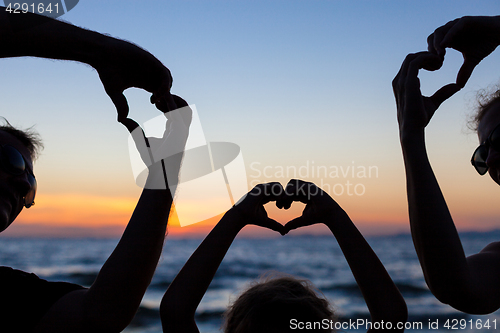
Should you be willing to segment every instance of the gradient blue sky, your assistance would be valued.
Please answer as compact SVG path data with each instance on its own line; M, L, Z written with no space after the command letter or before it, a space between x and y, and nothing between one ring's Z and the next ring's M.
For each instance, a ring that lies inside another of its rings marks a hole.
M289 177L257 177L256 168L312 165L378 167L378 177L364 178L322 179L327 183L347 182L364 184L365 192L362 196L334 196L350 215L368 230L407 230L405 182L391 82L407 53L426 50L426 38L437 27L463 15L497 15L500 9L498 1L246 1L83 1L61 19L76 25L131 41L150 51L170 69L174 78L172 91L197 107L207 140L233 142L240 145L250 181L287 181ZM27 127L35 124L44 139L46 148L36 166L40 195L84 195L98 197L137 197L141 190L134 184L127 151L127 131L117 123L115 110L93 69L79 63L30 58L0 60L1 94L0 113L15 125ZM467 86L439 109L427 131L428 150L433 166L459 227L480 229L500 226L497 186L487 177L479 177L470 165L470 157L477 144L476 135L466 128L466 119L473 105L476 90L498 82L500 52L496 51L475 70ZM427 94L454 80L463 58L452 49L447 55L445 65L439 72L421 74L422 90ZM159 114L149 103L149 93L131 88L126 93L131 110L130 115L141 123ZM311 176L307 179L318 182L322 180Z

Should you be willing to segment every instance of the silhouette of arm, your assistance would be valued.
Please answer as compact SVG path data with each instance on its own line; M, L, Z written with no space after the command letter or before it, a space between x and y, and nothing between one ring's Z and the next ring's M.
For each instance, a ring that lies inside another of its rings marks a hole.
M160 256L166 230L168 216L172 202L172 198L168 190L144 190L124 233L115 249L100 271L94 283L89 289L71 292L56 302L38 325L36 332L120 332L128 325L133 318L139 306L143 296L151 280Z
M325 224L336 238L349 265L356 281L362 293L370 313L372 323L386 323L391 323L393 328L397 328L398 323L404 325L407 319L407 306L399 291L377 256L345 212L329 195L313 184L299 180L291 180L285 190L287 199L280 199L277 203L278 207L288 209L293 201L299 201L307 204L301 216L285 224L285 232L298 228L319 223ZM404 331L404 326L400 329L394 329L390 331Z
M169 215L172 203L172 195L167 185L177 181L182 155L177 153L176 158L177 166L164 169L164 163L159 162L150 166L147 182L130 220L117 246L103 266L95 281L89 289L74 291L61 298L52 306L37 327L37 332L120 332L131 322L155 271L162 249ZM157 143L158 147L178 151L183 149L186 143L191 116L191 111L188 107L169 112L169 120L164 138ZM137 128L143 136L142 131L134 121L127 118L124 122L131 133ZM174 95L175 100L180 107L187 107L187 103ZM163 171L167 169L168 182Z
M160 307L160 313L164 332L186 333L199 332L195 322L195 311L209 286L217 270L232 242L243 227L249 224L253 224L268 228L279 232L283 230L283 226L277 222L267 217L267 213L263 207L267 202L277 200L273 193L281 193L282 189L279 183L259 184L239 203L227 212L200 245L192 255L170 285L162 299ZM280 187L280 191L270 191L273 186Z
M129 110L127 101L123 94L124 90L131 87L136 87L144 89L152 93L151 102L155 103L160 110L166 111L175 109L175 105L169 91L172 83L172 78L168 69L157 59L152 55L139 47L128 42L107 36L40 15L30 13L16 14L6 12L4 7L0 7L0 58L29 56L65 60L71 60L85 63L96 69L107 93L117 108L119 120L126 119Z
M441 61L438 56L427 52L408 55L393 83L397 106L400 137L404 160L407 180L407 191L411 232L415 248L429 288L440 301L468 313L483 314L492 312L500 307L500 248L496 245L490 244L478 254L466 258L463 248L452 218L428 159L425 146L424 129L441 103L459 90L459 86L455 84L446 85L429 98L421 95L418 74L420 68L433 68Z

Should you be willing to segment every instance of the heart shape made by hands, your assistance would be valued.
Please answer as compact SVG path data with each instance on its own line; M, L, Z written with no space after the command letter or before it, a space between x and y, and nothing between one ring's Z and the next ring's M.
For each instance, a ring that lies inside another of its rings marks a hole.
M284 190L280 183L276 182L261 184L254 187L243 199L238 202L234 208L242 213L241 215L245 217L246 224L252 224L264 227L278 232L283 235L294 229L319 223L324 223L334 210L341 209L338 205L328 194L312 183L295 179L290 181ZM284 225L269 217L264 205L271 202L276 202L276 208L288 210L294 202L299 202L305 205L300 216L291 219Z

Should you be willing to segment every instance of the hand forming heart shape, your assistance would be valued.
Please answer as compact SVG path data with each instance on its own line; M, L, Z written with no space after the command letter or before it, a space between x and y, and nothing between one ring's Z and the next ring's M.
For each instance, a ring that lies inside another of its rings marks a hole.
M296 179L290 181L284 190L280 183L274 182L257 185L239 202L232 208L241 213L243 223L261 226L278 232L283 235L294 229L318 223L328 223L333 213L341 208L328 194L312 183ZM289 209L292 203L296 201L307 204L301 216L295 218L283 225L273 219L269 218L267 213L263 205L272 201L276 201L276 206L281 209Z
M453 83L444 86L437 91L430 97L423 96L420 89L420 81L418 77L418 73L421 68L432 70L440 67L442 63L443 59L435 54L428 52L421 52L413 54L409 54L403 63L400 70L392 82L394 93L396 100L398 121L402 138L407 133L414 133L421 130L427 126L434 113L440 105L444 101L460 90L459 84Z
M498 21L497 17L479 16L466 16L451 21L435 30L427 39L428 47L428 51L439 56L444 59L446 48L452 48L462 53L464 61L457 75L456 83L460 88L464 87L476 66L486 57L493 52L499 43L498 34L494 31L498 31Z

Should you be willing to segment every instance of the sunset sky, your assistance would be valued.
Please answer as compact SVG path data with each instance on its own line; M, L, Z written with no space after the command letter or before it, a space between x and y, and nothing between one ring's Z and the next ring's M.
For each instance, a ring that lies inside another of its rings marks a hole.
M409 232L403 162L399 142L395 103L391 83L406 54L427 49L426 37L436 28L455 18L467 15L499 15L499 0L481 1L269 1L163 1L83 0L61 19L78 26L130 41L150 51L171 70L174 80L172 91L196 106L206 140L231 142L240 146L249 187L261 182L278 181L285 185L290 178L296 177L311 181L324 188L347 212L365 234ZM93 69L80 63L31 58L0 59L0 113L14 125L26 128L34 125L44 139L45 149L35 165L38 188L36 206L24 211L3 235L118 235L127 223L142 189L135 184L130 164L127 130L116 121L116 112ZM500 227L499 188L488 176L480 177L470 164L470 157L478 143L476 135L467 128L467 120L474 106L477 90L499 83L500 50L495 52L477 67L466 87L441 106L426 131L427 147L431 162L458 228L462 230L482 230ZM430 95L441 86L454 81L463 59L458 52L449 49L442 70L420 74L423 93ZM130 107L130 116L142 124L160 114L149 102L149 94L136 88L125 91ZM170 235L205 234L217 219L183 228L174 220L169 227ZM271 217L283 222L299 215L303 206L297 204L285 213L270 205L266 206ZM302 232L323 232L323 228L311 228Z

